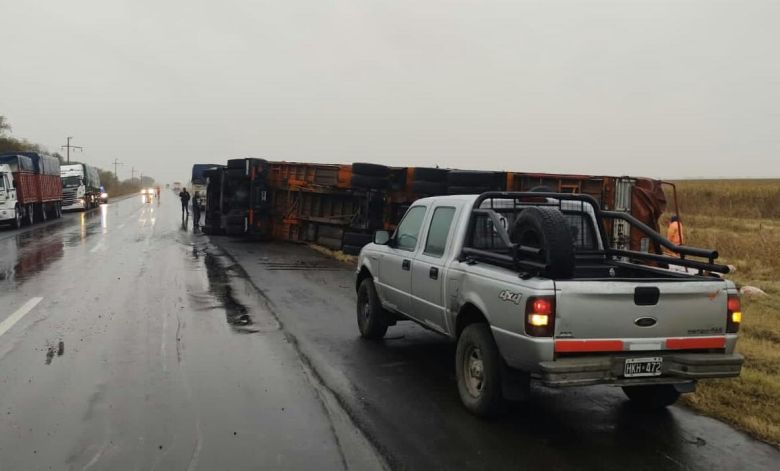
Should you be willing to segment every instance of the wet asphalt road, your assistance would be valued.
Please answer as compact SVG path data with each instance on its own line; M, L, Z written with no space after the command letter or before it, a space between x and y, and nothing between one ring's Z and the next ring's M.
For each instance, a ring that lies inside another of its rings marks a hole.
M386 457L393 469L540 469L647 470L778 469L780 450L752 439L719 421L698 415L678 405L663 413L647 414L631 409L619 389L605 386L563 390L534 387L529 403L514 406L505 417L490 423L471 416L461 407L454 377L454 345L408 321L391 328L383 342L370 342L359 339L355 318L354 268L326 257L306 247L280 243L259 244L216 236L212 240L241 264L249 278L258 289L328 388L334 391L354 419Z
M355 323L353 269L305 247L280 243L256 243L192 233L191 226L182 227L174 195L164 192L161 206L144 204L137 197L113 203L95 211L19 231L0 230L0 470L75 469L378 469L385 465L405 469L776 469L779 450L751 439L724 424L675 406L665 414L643 414L628 408L620 391L607 387L567 390L534 389L530 403L516 406L504 418L489 423L472 417L461 408L454 382L452 344L408 322L391 328L384 342L360 341Z
M381 460L328 389L324 388L254 289L233 272L237 269L199 234L182 224L175 196L165 192L161 203L145 204L137 197L117 201L88 213L68 214L64 219L16 231L0 229L0 470L71 469L204 469L381 469Z

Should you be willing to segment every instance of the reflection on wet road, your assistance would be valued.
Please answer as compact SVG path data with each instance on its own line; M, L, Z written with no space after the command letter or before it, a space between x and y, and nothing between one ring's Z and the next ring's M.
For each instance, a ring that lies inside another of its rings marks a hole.
M377 457L336 404L329 402L268 309L236 267L185 221L183 227L174 195L163 194L162 202L145 203L134 197L109 204L91 212L71 214L56 223L0 233L0 469L315 469L377 468Z

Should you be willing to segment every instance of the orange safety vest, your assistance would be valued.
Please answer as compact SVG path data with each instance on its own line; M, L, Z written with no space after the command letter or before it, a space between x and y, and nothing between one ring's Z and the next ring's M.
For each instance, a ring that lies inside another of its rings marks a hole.
M667 235L667 239L677 245L682 245L683 241L683 230L682 223L679 221L669 223Z

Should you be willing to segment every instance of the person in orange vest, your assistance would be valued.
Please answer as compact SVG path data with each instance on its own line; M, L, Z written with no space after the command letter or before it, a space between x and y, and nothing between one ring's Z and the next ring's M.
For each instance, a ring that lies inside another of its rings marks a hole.
M681 221L677 215L672 215L667 232L667 239L676 245L683 245L683 227ZM676 256L676 254L668 249L664 249L664 252L668 255Z

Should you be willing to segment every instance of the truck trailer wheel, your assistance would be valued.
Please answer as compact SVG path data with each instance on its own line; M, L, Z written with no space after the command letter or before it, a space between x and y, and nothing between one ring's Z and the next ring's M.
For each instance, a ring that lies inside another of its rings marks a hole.
M355 175L359 175L371 177L379 177L383 178L388 176L390 172L390 168L384 165L369 163L352 163L352 173Z
M416 167L413 172L413 179L415 182L422 181L429 182L446 183L449 170L438 168Z
M542 272L546 277L557 279L567 279L573 277L575 265L575 260L572 236L566 220L562 213L556 208L542 207L530 207L523 210L517 220L510 234L511 242L533 248L541 249L541 253L535 257L523 257L532 261L543 263L547 268Z
M633 404L642 409L649 410L655 410L662 409L671 405L677 401L681 394L674 385L668 384L662 384L658 385L630 386L622 387L625 394Z
M358 290L357 309L357 321L361 336L366 339L380 339L384 337L388 328L387 314L382 306L371 278L366 278L361 283Z
M441 182L427 181L417 180L412 183L411 187L413 192L418 194L433 195L441 195L446 193L447 188L445 183Z
M452 170L448 172L447 179L448 186L467 187L493 187L500 186L501 180L501 174L497 172L481 171Z
M458 340L456 352L456 375L459 394L462 402L469 411L480 417L493 417L503 409L505 402L502 392L501 372L501 359L496 345L488 325L483 323L476 323L468 326L464 329Z
M360 175L362 174L354 174L351 178L351 185L356 188L375 189L384 189L388 187L389 182L387 178L383 177Z
M26 216L27 222L26 220L27 225L33 225L34 223L34 208L32 204L27 206L26 211Z

